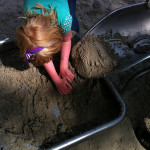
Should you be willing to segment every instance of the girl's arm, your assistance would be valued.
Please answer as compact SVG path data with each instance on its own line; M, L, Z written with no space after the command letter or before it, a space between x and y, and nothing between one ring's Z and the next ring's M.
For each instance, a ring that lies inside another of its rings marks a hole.
M55 84L58 91L61 95L68 94L72 89L71 85L67 82L66 78L61 79L58 75L56 71L53 63L52 60L50 61L49 62L44 64L44 66L49 75Z
M73 78L74 80L74 75L72 73L68 68L68 64L70 52L71 46L71 29L68 33L64 34L63 35L63 40L61 48L61 54L60 69L60 75L62 78L66 78L68 80L66 81L72 82Z

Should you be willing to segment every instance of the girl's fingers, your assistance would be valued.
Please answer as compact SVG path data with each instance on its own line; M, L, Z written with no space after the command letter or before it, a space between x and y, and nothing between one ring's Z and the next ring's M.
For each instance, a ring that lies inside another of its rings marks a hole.
M72 76L72 74L70 77L72 81L74 79L74 75Z
M66 89L60 90L57 91L62 95L65 95L71 92L72 88L73 87L70 88L66 87Z
M65 95L69 93L71 91L69 90L65 90L60 92L60 91L58 92L62 95Z
M72 90L72 86L68 83L66 78L64 78L65 82L65 84L70 91Z
M68 94L70 92L68 91L59 91L61 90L57 91L62 95Z
M69 89L71 92L72 88L72 87L67 81L66 85Z
M71 72L68 76L73 80L74 78L74 76Z
M72 80L69 76L65 78L67 79L67 82L68 80L71 84Z
M59 89L58 92L62 95L64 95Z
M58 86L58 89L57 89L60 94L63 95L70 93L72 89L72 86L67 82L69 81L70 83L71 80L68 76L67 78L65 77L61 80L63 80L62 84L59 88Z

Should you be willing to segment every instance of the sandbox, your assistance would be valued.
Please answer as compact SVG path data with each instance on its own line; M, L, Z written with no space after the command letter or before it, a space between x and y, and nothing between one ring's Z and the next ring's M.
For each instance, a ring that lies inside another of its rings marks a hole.
M51 147L70 139L76 136L81 135L86 132L91 131L97 132L113 125L123 119L115 120L116 118L120 117L121 113L120 101L115 99L117 98L109 86L105 82L102 78L94 78L86 79L81 77L76 73L74 68L70 65L69 66L71 70L75 75L75 79L72 84L73 90L69 95L62 96L56 91L55 87L45 71L43 67L35 68L33 65L23 62L19 55L18 49L15 48L4 51L2 51L0 55L1 61L1 74L0 83L1 81L0 90L1 91L0 98L1 103L0 114L1 119L0 125L2 134L12 134L16 135L24 140L26 140L33 146L38 147L42 149ZM108 124L107 127L104 126ZM113 122L110 124L107 123Z
M87 34L92 34L96 35L107 44L110 50L114 49L119 57L117 66L113 66L112 71L110 70L99 76L87 78L77 73L75 68L72 65L72 60L70 60L69 68L75 74L75 79L72 84L73 90L69 95L62 96L57 92L53 83L50 79L45 71L43 67L35 68L33 65L23 62L19 56L19 52L13 42L6 41L2 44L0 54L0 71L1 75L0 82L1 82L0 89L1 93L0 94L0 134L6 136L14 136L14 140L12 141L12 145L17 141L21 143L28 143L23 147L27 148L31 147L33 149L60 149L71 145L120 122L123 118L125 114L125 106L119 93L120 91L118 87L123 85L122 80L118 80L118 73L120 73L122 69L127 70L136 64L139 60L139 58L144 60L148 56L143 47L144 51L139 51L140 48L136 45L141 39L138 40L137 37L145 37L145 43L148 43L149 36L145 34L150 32L149 27L145 32L145 28L135 28L138 30L131 32L131 26L123 21L128 15L129 20L136 16L136 13L139 8L144 11L140 11L141 16L137 15L139 19L138 18L139 27L145 21L142 21L144 13L148 13L150 12L145 10L145 2L138 4L116 10L109 15L101 19ZM122 18L119 23L120 26L117 26L116 18L118 17ZM57 55L55 61L56 66L59 64ZM126 74L120 77L126 80ZM143 29L142 30L139 35L139 29ZM115 25L118 27L116 31Z

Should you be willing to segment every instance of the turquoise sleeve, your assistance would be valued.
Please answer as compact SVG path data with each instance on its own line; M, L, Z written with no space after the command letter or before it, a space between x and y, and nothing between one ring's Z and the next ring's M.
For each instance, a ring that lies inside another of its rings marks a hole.
M64 34L68 33L71 29L72 25L72 17L69 12L68 13L65 18L62 24L61 23L62 30L63 35Z
M24 0L24 8L23 12L25 13L25 11L27 8L28 7L30 11L35 10L36 13L38 14L42 14L42 11L39 9L37 9L35 8L36 4L40 3L42 5L47 9L50 10L50 5L52 4L53 9L57 8L56 9L56 11L58 18L58 23L62 28L62 32L63 34L67 33L71 30L72 24L72 16L71 16L69 11L68 0Z

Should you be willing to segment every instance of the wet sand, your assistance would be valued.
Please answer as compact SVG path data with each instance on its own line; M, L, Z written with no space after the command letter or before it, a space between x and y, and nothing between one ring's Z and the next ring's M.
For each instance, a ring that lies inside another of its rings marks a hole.
M36 68L23 62L18 56L18 51L14 49L8 52L2 52L0 55L0 76L1 74L0 83L0 92L1 90L0 99L1 104L0 107L0 146L10 150L25 149L37 149L38 146L45 147L51 145L78 133L103 122L108 121L114 117L116 117L118 110L113 111L117 104L109 103L109 98L102 99L107 96L106 95L99 80L97 79L85 79L77 74L74 67L70 63L70 68L75 75L75 80L72 85L73 89L72 93L66 96L62 96L58 94L52 82L43 68ZM141 146L136 137L133 129L137 127L137 123L142 126L142 120L146 115L147 119L149 115L144 113L140 120L136 119L138 112L136 111L137 107L133 107L134 103L128 105L128 95L130 98L133 93L129 90L130 93L124 95L125 97L129 112L123 122L114 127L96 135L83 142L72 147L69 149L78 149L97 150L101 149L106 150L112 149L117 150L130 150L134 149L141 150L145 149ZM84 1L77 1L77 13L79 20L81 35L82 35L104 15L114 9L131 3L135 3L135 1L102 1L98 1L86 0ZM0 26L0 39L3 39L7 37L14 37L16 27L20 24L21 20L18 20L17 17L22 15L22 7L23 3L21 0L14 2L8 1L9 6L3 1L0 2L1 9L0 10L3 21ZM143 107L139 108L141 112L147 106L143 105ZM143 86L143 81L137 86L139 87ZM134 89L138 90L136 85ZM92 124L88 122L93 120ZM9 8L9 12L5 10ZM99 101L99 97L101 97L101 101ZM110 119L110 114L113 114ZM71 127L76 126L76 129ZM147 107L146 110L150 110ZM138 101L139 103L143 102Z

